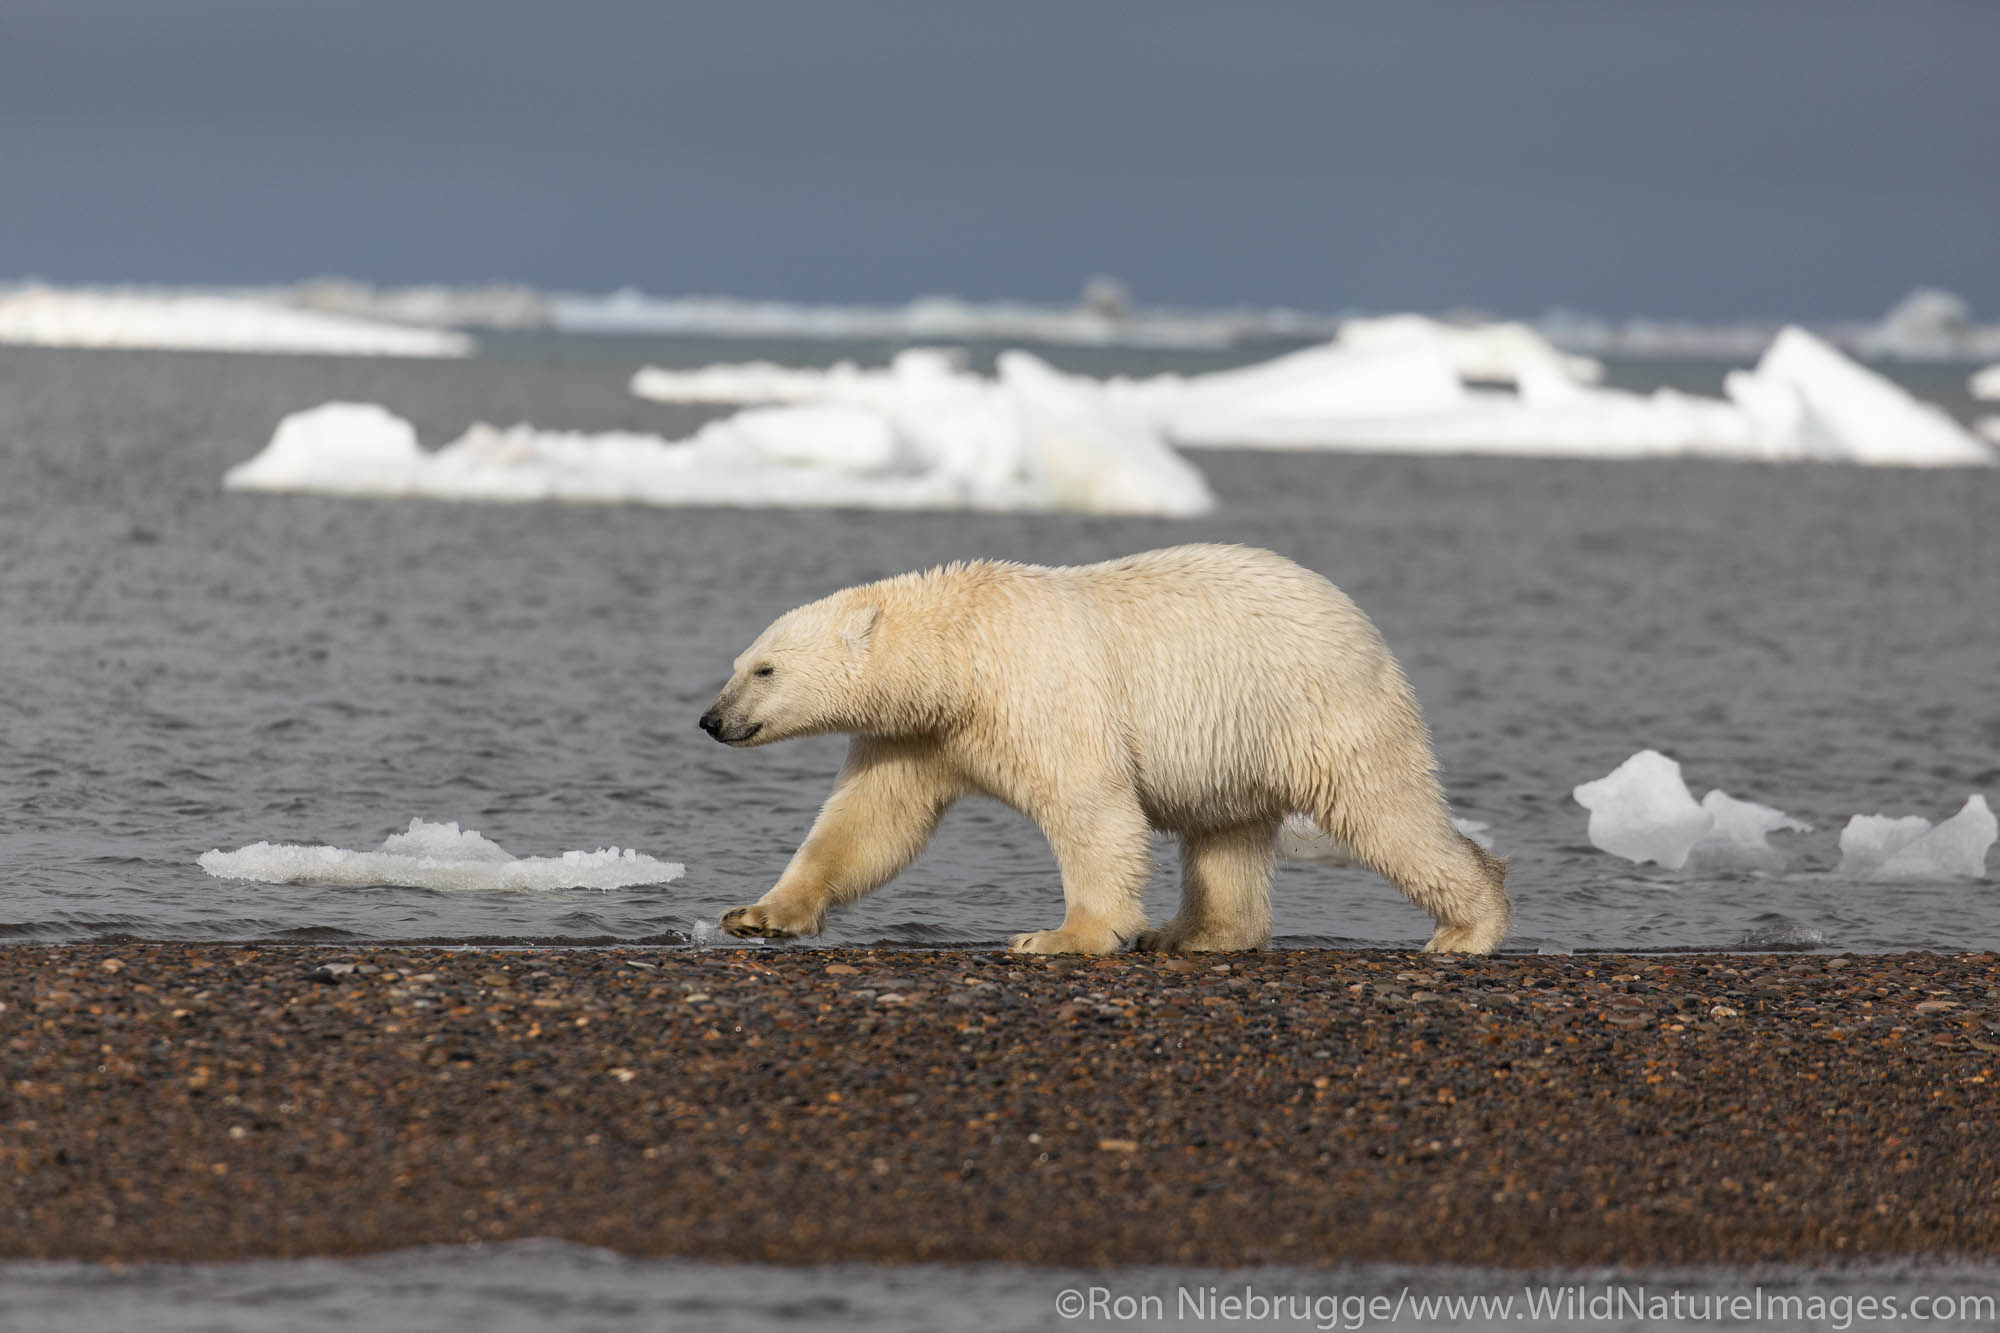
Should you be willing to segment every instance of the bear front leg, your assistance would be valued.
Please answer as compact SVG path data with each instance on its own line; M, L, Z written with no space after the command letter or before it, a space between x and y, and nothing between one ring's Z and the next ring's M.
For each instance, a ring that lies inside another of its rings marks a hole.
M1047 834L1061 871L1066 910L1061 928L1014 935L1008 948L1015 953L1114 953L1146 925L1141 897L1150 874L1149 827L1133 793L1123 789L1072 799L1069 807L1055 816L1033 812Z
M833 790L808 835L777 882L755 905L728 910L720 919L720 929L737 937L787 938L821 933L829 909L858 899L895 876L922 852L944 811L963 792L925 746L856 737Z
M1274 821L1257 821L1227 828L1183 833L1183 882L1180 912L1162 927L1142 933L1133 946L1139 951L1188 952L1258 950L1268 945L1270 934L1269 890L1277 825Z

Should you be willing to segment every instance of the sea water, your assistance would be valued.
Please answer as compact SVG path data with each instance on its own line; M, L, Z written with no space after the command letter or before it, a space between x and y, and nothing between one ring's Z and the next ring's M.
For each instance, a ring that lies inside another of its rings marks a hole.
M1839 833L1857 815L1945 817L1978 791L2000 797L2000 473L1678 461L1617 462L1193 453L1219 504L1202 518L478 504L223 493L222 474L261 449L286 413L332 399L384 402L434 445L479 419L683 435L719 410L638 401L625 388L638 364L767 356L770 348L528 338L467 361L422 362L159 352L0 349L0 666L7 741L0 749L0 937L679 942L773 883L832 781L844 743L829 737L745 752L715 745L694 726L738 652L776 614L841 586L967 556L1072 564L1193 539L1270 546L1333 578L1375 618L1416 684L1455 809L1512 861L1516 948L1669 949L1779 944L1866 950L2000 946L2000 887L1988 876L1876 882L1843 870ZM1061 918L1056 866L1033 825L994 802L956 807L926 855L893 885L833 919L826 944L984 945ZM501 892L356 884L269 884L210 876L199 859L264 843L372 850L416 820L475 832L524 860L612 848L686 867L670 882ZM1781 834L1783 868L1636 865L1592 847L1573 791L1645 748L1673 757L1690 785L1766 804L1815 831ZM1367 871L1298 863L1277 873L1274 922L1281 943L1410 947L1427 935L1424 917ZM1076 352L1091 373L1212 367L1219 354ZM1149 910L1171 911L1173 855L1162 843ZM1613 367L1643 388L1649 367Z
M0 1333L303 1333L361 1329L380 1333L538 1333L554 1329L612 1333L748 1333L771 1328L824 1333L1009 1333L1013 1330L1356 1330L1367 1329L1713 1330L1990 1329L2000 1316L2000 1267L1976 1262L1873 1262L1818 1269L1795 1265L1505 1272L1438 1265L1350 1265L1323 1270L1174 1268L1040 1269L994 1264L776 1266L633 1259L561 1242L529 1241L497 1246L416 1249L355 1260L318 1259L190 1265L0 1264Z

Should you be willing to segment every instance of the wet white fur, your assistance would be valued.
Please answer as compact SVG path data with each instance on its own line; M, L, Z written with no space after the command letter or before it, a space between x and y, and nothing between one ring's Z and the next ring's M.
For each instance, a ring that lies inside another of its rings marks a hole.
M1145 949L1210 950L1258 948L1270 938L1268 890L1275 831L1286 813L1302 809L1438 921L1428 949L1488 953L1508 928L1504 867L1453 828L1413 691L1370 620L1329 581L1266 550L1193 544L1083 567L1047 568L1000 562L962 563L845 590L780 617L740 656L715 708L728 736L758 726L747 745L835 731L854 736L846 763L812 830L775 886L754 906L727 914L723 928L745 935L817 934L830 907L855 900L891 879L922 851L945 808L967 793L990 794L1034 819L1052 843L1061 872L1067 912L1060 928L1016 935L1011 947L1026 952L1109 952L1132 940ZM1180 834L1185 887L1177 916L1147 932L1140 898L1149 875L1148 827Z

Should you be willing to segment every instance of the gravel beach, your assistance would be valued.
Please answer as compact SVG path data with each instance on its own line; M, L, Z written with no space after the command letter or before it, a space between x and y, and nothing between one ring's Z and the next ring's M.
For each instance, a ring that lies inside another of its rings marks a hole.
M332 948L125 943L0 948L0 1256L135 1260L355 1254L406 1246L551 1236L635 1254L778 1261L1012 1260L1046 1264L1318 1264L1374 1260L1507 1266L2000 1255L2000 974L1993 955L1600 955L1451 960L1416 955L1309 951L1190 958L1028 959L971 951Z

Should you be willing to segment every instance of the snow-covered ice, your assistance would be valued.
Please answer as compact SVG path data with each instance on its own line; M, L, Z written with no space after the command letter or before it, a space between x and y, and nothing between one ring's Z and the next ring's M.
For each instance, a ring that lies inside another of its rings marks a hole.
M461 830L456 822L430 823L413 817L406 832L391 835L374 851L261 842L232 851L210 850L198 859L199 866L218 878L289 884L355 887L389 886L447 891L605 889L668 883L683 876L686 866L614 847L590 851L567 851L556 857L516 858L475 830Z
M2000 829L1983 795L1974 793L1955 815L1935 825L1920 816L1855 815L1840 833L1841 860L1836 875L1868 880L1984 879L1985 861Z
M113 347L370 356L461 357L471 353L474 342L462 333L430 328L413 328L349 315L291 308L279 303L238 296L128 290L63 290L28 287L0 292L0 343L80 347Z
M1685 868L1779 870L1787 864L1787 854L1769 844L1768 835L1780 831L1809 832L1812 827L1772 807L1738 799L1714 788L1697 804L1682 778L1679 763L1651 749L1633 755L1604 777L1575 787L1573 797L1590 812L1586 835L1593 846L1636 863L1653 862L1673 871Z
M1401 316L1348 322L1338 338L1249 366L1197 375L1105 380L1065 375L1075 397L1099 396L1126 418L1145 422L1175 444L1195 447L1611 458L1689 455L1771 461L1817 461L1927 466L1992 464L1994 452L1944 414L1800 328L1786 328L1773 339L1755 369L1730 373L1725 400L1662 389L1647 395L1596 386L1598 364L1562 353L1523 325L1461 325ZM687 371L641 370L631 384L639 396L673 401L848 403L898 414L910 405L977 397L992 385L935 349L915 349L880 371L843 363L820 371L746 362Z
M636 502L660 505L802 506L908 509L1060 510L1115 514L1186 515L1204 512L1214 504L1203 477L1150 427L1024 353L1008 352L1000 360L997 383L904 373L904 387L876 397L751 408L707 424L685 442L632 433L588 435L517 426L503 430L481 424L433 453L423 450L409 424L375 405L332 403L285 418L264 451L225 474L225 489L496 501Z

